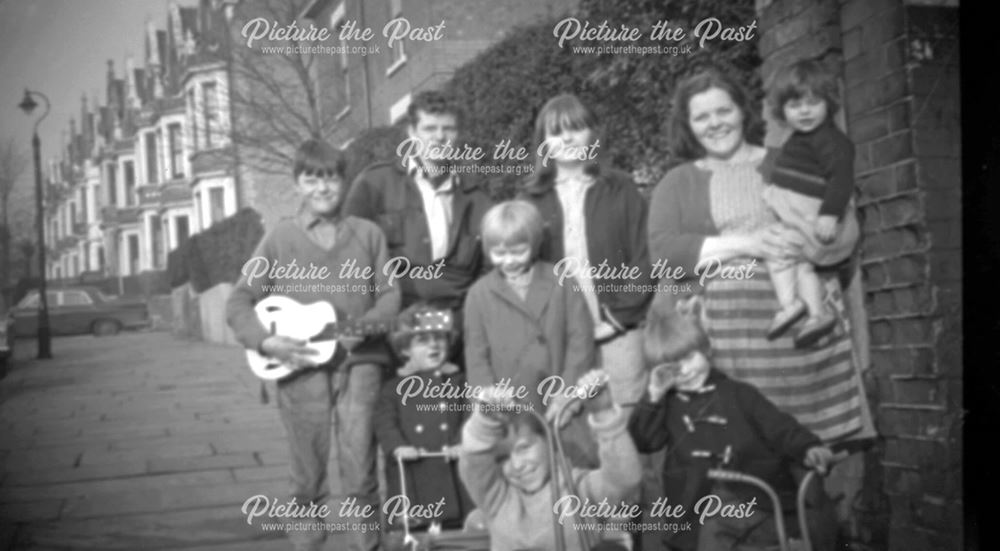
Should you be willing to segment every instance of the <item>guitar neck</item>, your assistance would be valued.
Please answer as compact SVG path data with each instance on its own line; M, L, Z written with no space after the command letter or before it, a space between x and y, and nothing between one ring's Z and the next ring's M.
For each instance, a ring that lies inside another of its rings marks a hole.
M397 323L395 319L373 320L364 319L339 322L327 324L321 332L310 339L311 341L333 340L343 337L365 337L375 335L380 335L390 333L396 329Z

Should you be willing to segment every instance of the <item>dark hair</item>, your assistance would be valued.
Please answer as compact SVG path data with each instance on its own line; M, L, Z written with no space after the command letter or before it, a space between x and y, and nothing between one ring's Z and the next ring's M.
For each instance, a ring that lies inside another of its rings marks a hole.
M331 176L335 175L343 178L346 170L346 158L343 153L325 141L317 139L308 139L300 144L294 153L293 168L293 175L296 179L303 173L311 175Z
M591 129L594 134L594 139L599 140L603 138L603 134L598 117L590 109L586 107L578 97L572 94L560 94L550 99L543 105L536 118L534 132L534 142L536 154L535 172L530 180L537 183L554 176L556 170L554 164L550 162L543 166L543 157L537 154L538 149L544 141L546 132L569 130ZM588 172L596 172L598 165L593 162L588 168Z
M463 115L461 109L453 96L436 90L429 90L418 93L414 96L407 109L408 124L415 127L418 122L420 110L428 114L449 114L455 116L457 125L461 126Z
M743 140L750 140L749 131L755 127L758 116L751 108L750 97L740 83L725 73L715 69L706 69L685 78L678 83L673 96L671 113L668 125L668 137L673 154L681 160L689 160L700 159L706 155L705 149L697 140L690 127L690 101L692 97L713 88L726 92L743 114Z
M533 412L526 410L522 410L511 416L507 431L508 437L515 437L520 431L525 430L533 434L540 436L543 440L547 438L547 434L542 422Z
M646 361L649 366L663 363L679 361L692 352L699 351L710 357L711 348L708 336L694 316L685 315L675 310L667 308L651 308L648 313L644 332L643 347Z
M795 100L811 95L825 101L827 105L827 118L833 116L839 108L837 83L834 74L821 63L814 60L803 60L784 68L777 73L769 95L773 117L783 122L785 118L783 108L788 101Z

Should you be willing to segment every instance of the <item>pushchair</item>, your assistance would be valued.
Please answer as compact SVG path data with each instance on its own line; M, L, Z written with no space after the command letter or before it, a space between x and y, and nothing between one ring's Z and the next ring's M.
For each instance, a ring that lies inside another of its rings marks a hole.
M488 551L490 547L488 532L484 529L476 526L474 520L477 515L477 511L471 511L466 520L465 527L461 530L442 530L432 529L423 533L415 533L411 531L411 524L408 510L404 509L402 520L403 530L401 536L390 532L386 537L386 548L391 550L408 551ZM407 489L405 463L405 459L398 456L396 460L399 473L401 491L405 497ZM447 455L442 451L434 452L420 451L416 459L431 458L438 458L447 461Z
M711 469L708 473L709 478L717 481L741 483L755 486L764 491L771 501L774 520L778 540L777 544L758 548L761 551L814 551L809 531L807 509L807 496L811 485L817 477L817 473L813 470L809 470L800 481L796 496L796 515L800 534L799 538L789 537L779 497L775 490L764 480L744 473L723 469ZM844 450L835 454L831 463L831 467L849 457L849 453Z
M478 510L473 510L466 518L465 526L462 530L433 532L418 534L411 532L408 518L403 518L402 543L393 542L386 548L395 551L488 551L490 547L489 532L472 525L471 520L479 517ZM551 423L542 415L530 408L522 410L536 417L545 431L545 435L549 450L549 456L551 499L553 504L557 503L563 496L561 489L566 486L573 495L578 493L572 474L569 460L564 450L559 430L569 409L565 407L555 415ZM593 535L581 530L576 533L580 540L582 549L590 550L599 546L603 549L620 549L628 551L630 546L617 547L609 542L592 541ZM563 529L556 515L552 515L553 533L553 547L547 548L553 551L565 551L566 545ZM404 494L406 490L404 459L397 458L400 479ZM419 458L433 457L444 458L444 452L421 452ZM573 401L586 399L582 393L565 404L566 407ZM606 386L606 378L601 384Z

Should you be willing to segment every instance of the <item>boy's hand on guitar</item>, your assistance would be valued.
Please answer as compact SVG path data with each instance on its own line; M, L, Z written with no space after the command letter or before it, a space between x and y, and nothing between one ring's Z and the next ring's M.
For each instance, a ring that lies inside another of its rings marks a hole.
M309 357L317 354L314 350L306 346L305 341L294 339L279 335L270 335L261 344L260 348L265 355L276 358L286 364L295 368L311 367L316 365L315 361Z
M826 475L829 470L829 466L833 462L834 454L831 449L825 446L815 446L807 450L804 463L807 467L813 469L820 475Z
M657 365L651 370L648 386L648 393L652 402L657 402L674 386L679 368L679 364L670 362Z
M394 454L397 459L410 460L414 460L419 458L420 454L419 450L413 446L400 446L395 449Z

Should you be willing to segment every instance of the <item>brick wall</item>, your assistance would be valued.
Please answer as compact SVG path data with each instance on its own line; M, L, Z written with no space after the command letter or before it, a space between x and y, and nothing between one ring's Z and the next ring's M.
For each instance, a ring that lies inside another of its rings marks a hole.
M957 9L948 7L916 6L887 1L872 2L850 1L843 5L844 52L850 134L858 146L858 181L864 238L863 261L871 329L873 362L879 397L877 417L885 445L882 463L889 518L888 549L924 550L957 549L962 543L961 444L962 387L961 270L961 141L960 137Z
M856 173L863 233L862 246L863 289L869 329L871 367L866 376L882 442L868 456L860 472L862 488L853 502L848 535L857 549L939 550L960 548L962 540L962 442L960 424L962 412L961 243L961 142L960 138L957 10L946 2L921 2L920 7L898 0L758 0L763 80L768 85L778 67L802 58L820 59L841 70L845 100L842 120L857 148ZM768 144L779 144L786 135L769 124Z

